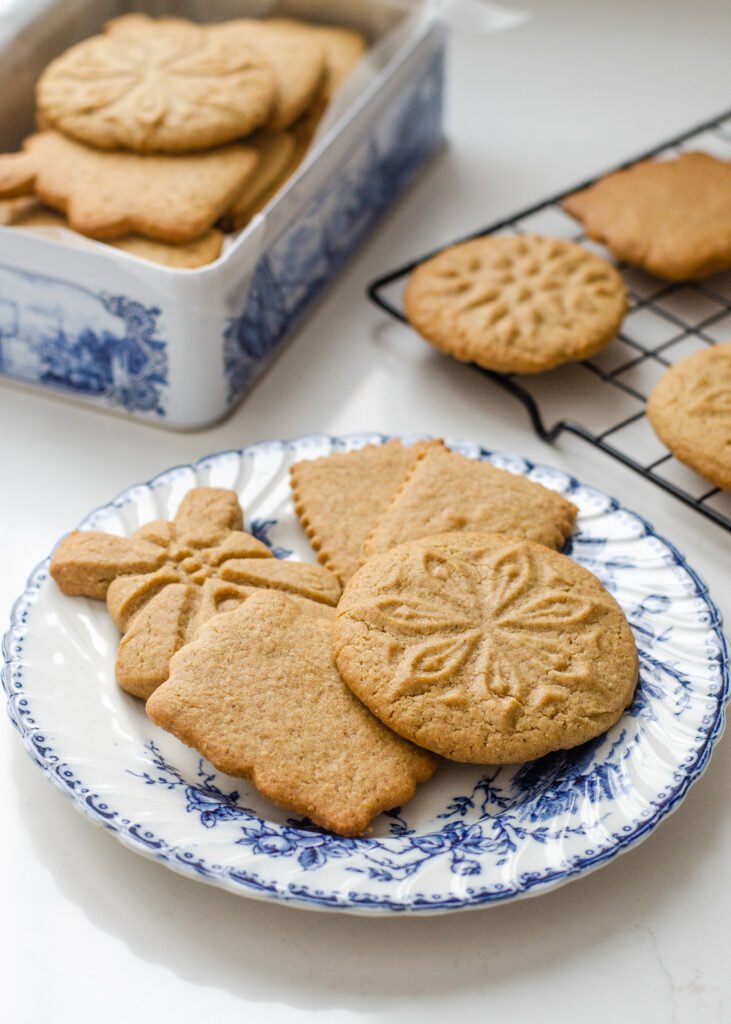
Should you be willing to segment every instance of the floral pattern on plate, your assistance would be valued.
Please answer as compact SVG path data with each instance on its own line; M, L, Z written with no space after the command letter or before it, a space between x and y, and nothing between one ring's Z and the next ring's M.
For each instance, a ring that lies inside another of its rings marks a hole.
M82 812L114 833L125 845L182 873L241 894L299 905L361 913L444 912L540 893L604 864L645 837L679 802L706 765L721 730L729 686L727 654L717 612L700 580L673 546L655 534L650 525L606 495L556 470L465 442L450 442L451 448L530 478L564 494L579 507L577 530L564 551L597 575L619 602L632 626L640 658L640 680L632 705L613 728L588 744L522 765L504 767L444 764L408 804L378 817L366 838L344 840L265 802L247 781L226 777L147 719L142 704L119 689L113 678L118 635L102 602L62 596L48 576L48 558L34 572L16 605L4 644L3 680L10 716L31 756ZM272 441L209 456L133 487L87 517L80 527L127 535L143 522L172 516L186 490L197 485L227 486L239 493L248 527L280 557L315 560L293 512L287 473L292 462L388 440L381 434L362 434L338 438L315 435L288 442Z

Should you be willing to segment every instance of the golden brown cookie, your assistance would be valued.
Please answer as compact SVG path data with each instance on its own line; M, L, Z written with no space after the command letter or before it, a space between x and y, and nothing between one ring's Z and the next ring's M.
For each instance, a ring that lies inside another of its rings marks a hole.
M265 206L287 179L294 168L296 149L295 137L290 133L284 132L258 133L247 140L247 144L256 150L258 157L256 170L242 192L236 199L221 221L222 225L228 230L235 230L245 225L253 215Z
M319 91L325 74L325 63L323 46L315 34L304 35L288 26L249 18L242 18L207 27L212 34L227 39L234 46L239 40L242 45L254 49L271 64L276 84L276 96L266 126L269 131L286 130L307 110Z
M23 153L0 155L0 197L34 193L42 202L65 213L72 228L83 234L102 240L114 239L133 233L172 243L189 242L205 234L229 207L254 173L258 157L255 150L244 145L234 144L205 152L182 155L144 155L128 152L103 152L74 141L55 131L45 131L25 139Z
M588 236L606 244L617 257L670 280L699 278L731 266L731 164L700 152L691 152L667 161L644 161L600 179L595 184L564 199L562 208L581 221Z
M130 235L105 243L144 259L177 269L194 269L212 262L217 259L221 252L224 238L223 232L214 227L204 235L192 242L177 244L161 242L138 235ZM8 203L23 204L8 212L8 223L13 226L30 229L64 228L73 231L64 216L39 204L32 197L4 201ZM0 224L2 221L2 201L0 201Z
M191 490L184 498L173 521L155 521L141 526L130 539L95 531L76 531L62 540L52 558L50 572L63 593L106 599L109 613L123 635L118 652L115 669L118 683L129 693L146 699L167 677L169 657L194 635L208 617L241 604L259 588L280 590L296 596L304 609L316 613L315 605L335 607L341 590L336 577L320 566L275 559L265 545L242 530L242 513L234 491L202 487Z
M486 236L456 245L418 266L410 276L404 294L404 311L411 325L431 344L463 361L474 362L487 369L508 373L535 373L567 362L587 358L608 343L617 331L626 310L626 292L619 274L606 261L572 242L533 236Z
M342 584L358 569L363 545L376 524L378 518L405 479L418 456L432 446L441 446L441 441L419 442L406 447L397 439L382 445L371 445L346 453L335 453L321 458L295 463L289 471L296 513L320 562L337 575Z
M38 205L32 197L28 196L20 196L14 199L0 199L0 225L11 226L21 222L22 219L33 213L38 209Z
M431 447L418 457L401 487L384 510L363 546L362 559L381 553L403 542L439 533L458 531L477 532L501 532L523 537L556 549L560 548L570 534L577 514L576 507L559 494L523 477L475 459L470 459L442 447Z
M523 762L588 741L615 723L631 700L637 678L637 655L631 631L618 604L593 575L567 557L532 542L499 534L455 533L409 542L368 561L345 587L332 628L337 667L354 693L390 728L426 748L453 760L495 764Z
M647 404L647 415L656 433L677 458L720 488L731 490L731 341L706 348L677 362L664 373L650 395Z
M259 593L235 611L210 620L197 639L177 653L171 661L169 680L147 701L147 713L154 722L200 752L220 771L250 780L265 797L281 807L306 815L319 826L346 836L362 835L373 817L410 799L418 783L431 777L436 759L387 730L351 693L341 679L333 661L330 622L305 616L290 599L282 595Z
M127 148L139 152L190 152L214 147L244 136L266 122L277 100L277 88L271 63L243 39L177 19L154 20L136 16L137 31L111 30L80 42L51 63L38 81L36 92L37 107L42 121L89 145L105 149Z
M367 44L364 36L357 31L340 26L300 22L292 19L274 18L267 20L267 24L273 26L285 26L291 31L314 35L323 47L324 53L326 74L322 92L326 101L330 100L335 91L366 52Z

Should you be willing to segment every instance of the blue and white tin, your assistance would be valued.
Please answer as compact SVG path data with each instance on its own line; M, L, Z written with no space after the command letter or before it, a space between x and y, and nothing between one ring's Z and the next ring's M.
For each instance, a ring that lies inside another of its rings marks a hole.
M307 159L279 194L232 242L215 263L195 271L166 268L105 245L76 238L73 242L0 226L0 375L102 408L178 429L199 429L227 415L280 350L300 317L423 163L442 143L443 28L422 6L404 15L403 5L392 2L348 3L316 3L313 16L358 26L374 41L367 59L346 84ZM38 66L22 51L27 88L53 53L48 51L48 20L53 18L55 52L98 29L105 19L119 13L119 4L56 0L24 32ZM302 15L300 3L205 4L207 20L248 13ZM12 133L28 131L17 116L0 116L5 149L18 144ZM10 43L1 65L17 93L18 40ZM176 13L196 13L194 4L176 5ZM34 33L47 41L33 52ZM29 108L16 96L15 112Z

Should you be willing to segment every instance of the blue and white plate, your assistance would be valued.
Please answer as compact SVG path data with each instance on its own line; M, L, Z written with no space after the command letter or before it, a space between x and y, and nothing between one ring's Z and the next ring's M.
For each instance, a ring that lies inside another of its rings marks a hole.
M119 637L102 601L62 596L48 576L48 559L35 570L14 609L11 627L5 638L3 680L12 719L33 759L82 812L114 833L126 846L189 876L250 897L357 913L444 912L538 894L602 865L644 838L680 801L704 769L723 726L723 710L729 689L728 659L717 612L698 577L678 553L641 518L561 472L459 441L452 448L533 479L568 496L579 507L578 529L566 552L597 575L618 600L633 628L640 656L640 682L632 706L608 733L584 746L517 767L465 766L444 762L408 805L378 817L365 839L342 839L269 804L245 781L225 776L147 719L142 703L122 692L114 681L114 660ZM80 526L127 535L147 520L172 517L185 491L199 484L235 489L245 509L248 529L270 544L278 557L313 560L313 555L292 510L287 471L293 462L387 440L380 434L339 438L315 436L218 453L134 487L90 515Z

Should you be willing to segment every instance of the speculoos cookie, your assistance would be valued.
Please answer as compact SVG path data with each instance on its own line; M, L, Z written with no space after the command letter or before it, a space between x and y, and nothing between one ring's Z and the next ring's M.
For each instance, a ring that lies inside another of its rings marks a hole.
M235 611L212 618L195 639L172 658L169 679L147 700L147 712L152 721L197 750L222 772L250 780L263 796L279 806L309 817L315 824L345 836L361 836L375 815L406 802L435 769L436 758L402 739L379 722L344 684L333 661L330 622L305 616L288 596L261 592Z
M577 514L577 508L560 494L526 478L437 445L420 452L401 486L379 516L373 530L363 544L361 561L406 541L436 534L456 531L479 532L502 532L526 538L559 549L571 533Z
M489 235L455 245L419 265L410 276L404 292L404 311L409 322L426 340L443 352L493 371L526 374L547 370L565 362L586 359L606 345L614 336L626 311L626 291L620 276L607 261L572 242L534 235L518 236Z
M358 569L364 543L374 528L379 517L403 482L417 458L431 447L441 447L441 441L420 441L408 446L395 439L380 445L370 445L348 452L337 452L321 458L298 462L291 467L290 475L295 511L320 562L333 572L343 584Z
M731 342L724 342L691 354L666 370L649 396L647 407L647 415L657 435L679 460L722 489L731 490Z
M673 159L643 161L599 179L596 183L563 199L563 208L581 222L588 236L607 245L617 258L642 267L654 274L672 280L699 278L731 266L731 164L701 152L688 152Z
M245 136L268 121L278 98L277 82L270 61L242 38L179 19L156 20L139 15L110 25L106 33L81 41L49 64L36 85L36 103L43 122L86 144L105 149L125 148L144 153L156 152L177 153L208 149Z
M368 560L345 587L333 625L334 658L346 683L377 717L400 735L451 760L479 763L518 763L579 744L599 735L615 723L631 700L637 679L637 654L631 630L619 606L595 576L569 558L533 542L500 534L452 533L412 541Z
M341 588L335 576L320 566L276 559L266 545L242 530L243 515L235 493L226 489L198 487L186 494L173 521L153 521L138 528L130 539L96 531L75 531L62 540L52 557L50 572L63 593L105 599L111 617L122 633L114 671L119 685L134 696L146 698L167 678L170 657L193 636L210 616L236 607L262 587L290 593L309 614L328 616L338 600Z

